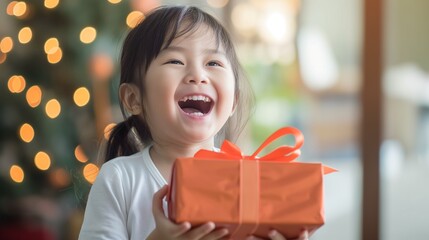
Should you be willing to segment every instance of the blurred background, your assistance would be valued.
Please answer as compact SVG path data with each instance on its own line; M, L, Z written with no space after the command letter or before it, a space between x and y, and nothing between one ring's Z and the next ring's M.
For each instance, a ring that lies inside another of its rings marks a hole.
M280 127L290 125L303 130L305 141L300 161L318 161L338 169L337 173L325 176L325 204L326 224L315 233L312 239L334 240L339 239L356 240L362 238L362 206L363 178L360 137L364 130L361 125L361 101L364 11L363 1L357 0L140 0L26 0L20 1L0 0L0 239L76 239L81 225L88 191L98 172L100 164L97 150L112 125L122 120L117 99L117 88L119 80L118 62L122 41L125 35L148 10L163 4L190 4L195 5L216 16L227 28L234 39L239 57L255 90L257 101L256 111L242 139L245 154L251 154L266 137ZM429 239L429 187L429 36L429 0L385 0L383 8L382 42L383 58L381 85L382 113L379 167L379 190L380 240Z

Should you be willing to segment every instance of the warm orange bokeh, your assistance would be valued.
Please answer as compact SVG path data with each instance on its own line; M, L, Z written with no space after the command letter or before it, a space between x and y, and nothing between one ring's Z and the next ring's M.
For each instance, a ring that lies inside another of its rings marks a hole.
M126 23L128 27L133 28L142 20L144 19L144 14L142 12L138 11L133 11L129 13L126 19Z
M11 37L4 37L0 42L0 51L4 53L8 53L12 50L14 45L13 40Z
M23 182L24 178L24 172L22 168L16 165L12 165L9 172L10 172L10 176L13 181L17 183L19 183Z
M29 143L30 142L34 139L35 133L33 128L30 124L26 123L25 123L20 127L19 131L19 135L21 139L25 142Z
M97 33L96 29L92 27L86 27L81 31L80 36L80 41L83 43L87 44L91 43L95 40Z
M14 93L18 93L22 92L25 88L26 84L26 82L23 76L17 75L13 75L15 76L10 77L8 81L8 88L10 92Z
M99 168L94 164L90 163L86 165L83 170L83 175L86 180L90 183L94 183L95 180L98 174L99 170Z
M75 149L74 153L77 160L80 162L84 163L88 161L88 157L85 154L81 146L79 144Z
M51 119L57 118L61 111L61 106L58 100L54 99L50 99L52 100L48 101L45 107L46 115L47 113L48 117L53 118Z
M117 125L115 123L111 123L107 125L104 129L104 138L107 139L110 137L111 130Z
M40 151L35 155L34 162L37 168L41 170L45 170L49 169L49 168L51 164L51 160L49 156L46 152Z
M36 85L31 87L27 90L26 97L27 103L28 103L30 107L34 108L38 106L41 102L42 94L41 88L38 86Z
M59 0L45 0L44 2L44 6L49 9L52 9L58 6L59 2Z
M25 44L31 41L32 37L33 36L32 31L30 27L25 27L21 29L18 34L18 39L20 43Z
M90 94L87 88L83 87L80 87L74 92L73 99L76 105L80 107L87 105L90 99Z

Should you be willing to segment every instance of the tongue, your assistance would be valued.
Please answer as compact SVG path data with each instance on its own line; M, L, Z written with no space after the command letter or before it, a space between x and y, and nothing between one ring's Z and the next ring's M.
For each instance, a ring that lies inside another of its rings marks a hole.
M182 110L187 113L193 113L200 112L200 110L193 108L183 108Z

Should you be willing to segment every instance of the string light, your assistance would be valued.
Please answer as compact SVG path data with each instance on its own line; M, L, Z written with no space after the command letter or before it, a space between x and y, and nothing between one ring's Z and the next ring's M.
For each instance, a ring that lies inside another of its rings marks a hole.
M121 2L123 0L108 0L108 2L110 2L112 4L117 4Z
M55 51L55 52L47 54L47 59L49 63L54 64L55 64L61 61L63 55L62 53L62 49L58 47L57 47Z
M15 4L16 6L17 1L13 1L9 3L7 7L6 11L8 15L12 16L14 15L13 11Z
M14 4L13 9L13 15L17 16L18 17L22 17L26 14L27 10L27 4L25 2L21 1Z
M88 161L88 159L83 150L81 146L79 144L75 149L74 154L75 156L78 161L84 163Z
M46 54L51 54L57 51L57 48L59 48L59 42L57 38L50 38L45 42L44 46L44 50Z
M48 101L45 107L45 111L48 117L52 119L57 118L61 111L61 106L58 100L54 99L52 99Z
M30 107L34 108L38 106L41 103L42 93L40 86L34 85L27 90L26 97L27 103L28 103Z
M86 105L89 102L90 98L90 94L87 88L83 87L79 87L74 93L73 97L74 101L77 106L82 107Z
M222 8L226 6L228 4L229 0L207 0L207 2L211 7L218 8Z
M13 49L13 45L14 45L13 41L11 37L4 37L0 42L0 51L4 53L8 53Z
M85 166L83 169L83 175L86 180L90 183L93 184L99 172L99 168L94 164L90 163L86 165Z
M20 166L16 165L12 165L9 172L10 172L10 176L13 181L17 183L22 183L24 179L24 172L22 168Z
M44 2L44 6L49 9L52 9L58 6L59 2L59 0L45 0Z
M89 27L91 26L83 28L80 34L80 41L83 43L87 44L91 43L95 40L97 33L96 29L93 27Z
M116 125L115 123L111 123L107 125L104 129L104 138L107 140L110 136L111 131Z
M44 170L42 171L48 170L51 164L51 160L49 156L46 152L40 151L35 155L34 162L36 166L39 170Z
M8 88L11 93L18 93L22 92L25 88L26 84L26 82L23 76L19 75L14 75L10 77L8 81Z
M19 132L20 137L22 140L23 141L27 143L31 142L34 138L35 134L33 127L29 124L27 123L25 123L20 127Z
M138 11L131 11L133 12L129 13L126 19L126 23L128 27L133 28L141 21L144 19L144 14L142 12Z
M25 44L31 41L32 37L32 31L30 27L25 27L21 29L18 34L18 39L20 43Z

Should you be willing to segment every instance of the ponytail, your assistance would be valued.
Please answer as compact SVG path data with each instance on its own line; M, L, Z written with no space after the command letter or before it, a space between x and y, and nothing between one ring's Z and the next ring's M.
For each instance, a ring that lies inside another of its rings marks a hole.
M126 156L131 155L139 151L140 147L139 140L143 140L144 144L150 142L147 140L152 138L145 123L142 127L142 122L138 116L133 116L128 117L125 121L117 124L111 131L109 138L107 141L105 156L104 158L106 162L116 157L122 156ZM138 137L134 134L133 130L134 128L137 132Z

